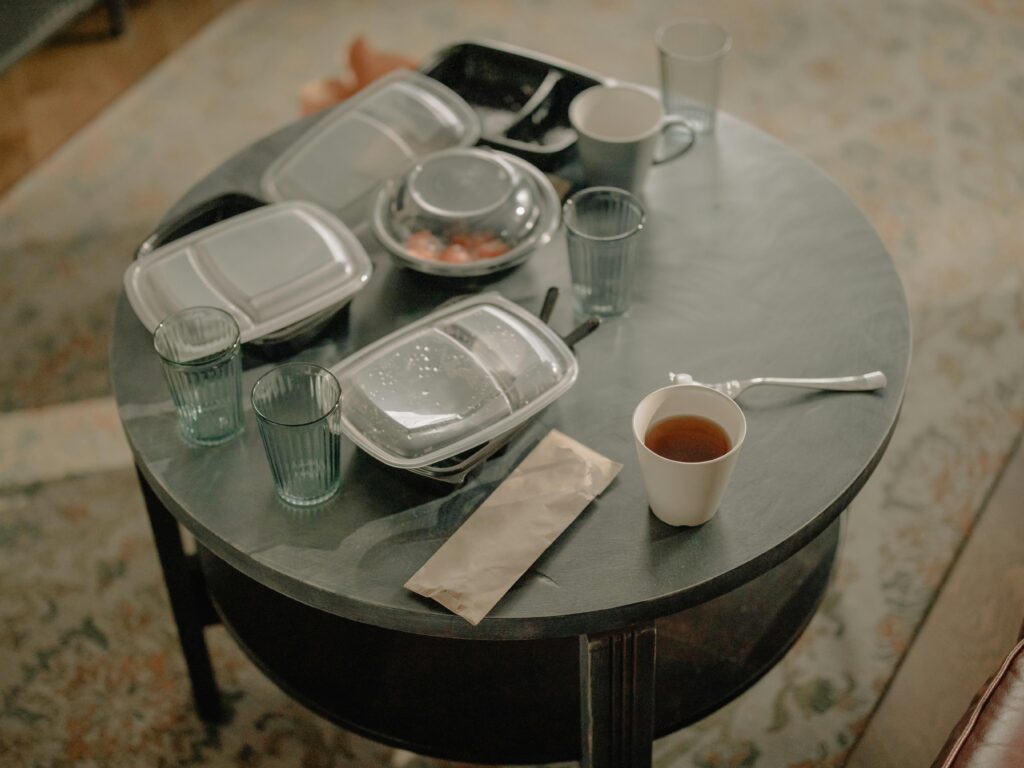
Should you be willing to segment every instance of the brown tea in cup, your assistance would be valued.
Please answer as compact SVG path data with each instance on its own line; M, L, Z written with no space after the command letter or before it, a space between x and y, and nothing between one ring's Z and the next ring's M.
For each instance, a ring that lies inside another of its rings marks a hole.
M649 450L669 460L690 463L711 461L728 453L732 446L729 436L721 426L713 420L698 415L677 415L660 420L652 425L645 434L644 443Z

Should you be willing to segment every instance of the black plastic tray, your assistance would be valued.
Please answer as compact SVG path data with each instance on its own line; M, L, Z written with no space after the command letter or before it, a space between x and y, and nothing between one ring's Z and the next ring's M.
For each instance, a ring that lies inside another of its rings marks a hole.
M136 250L135 257L137 259L147 255L161 246L197 231L238 215L266 205L265 201L240 192L230 192L201 202L176 218L160 226L150 234Z
M577 137L569 121L568 110L572 99L583 90L606 82L604 78L555 59L522 48L486 41L467 41L441 49L420 66L421 71L446 85L467 101L480 117L482 128L481 143L515 154L548 171L555 170L565 163Z

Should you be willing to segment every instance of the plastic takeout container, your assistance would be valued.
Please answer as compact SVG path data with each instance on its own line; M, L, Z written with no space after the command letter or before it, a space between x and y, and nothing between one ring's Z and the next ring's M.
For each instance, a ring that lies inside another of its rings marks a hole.
M439 150L475 144L480 136L479 119L466 102L443 84L420 73L409 71L396 71L378 80L332 110L294 143L266 169L261 179L261 191L269 201L306 200L314 202L333 212L354 230L364 221L372 194L381 182L404 172L419 159Z
M388 465L408 469L428 467L509 432L565 393L575 383L579 367L569 347L541 320L496 293L485 293L452 303L383 338L332 367L343 389L342 433L370 455Z
M344 224L318 206L300 201L260 207L181 237L134 261L123 276L127 297L140 320L152 332L164 318L186 307L213 305L234 315L241 332L241 341L280 340L328 319L367 284L373 268L360 242Z
M568 107L575 96L590 87L607 82L600 76L538 52L498 42L480 40L460 42L437 51L419 69L443 83L467 101L480 118L482 129L481 142L524 158L546 170L554 170L567 161L578 136L568 120Z
M373 213L374 234L400 265L422 272L453 277L467 277L492 273L520 264L538 247L550 241L560 222L559 198L550 181L530 163L507 153L475 148L456 148L429 155L401 177L388 182L380 189Z

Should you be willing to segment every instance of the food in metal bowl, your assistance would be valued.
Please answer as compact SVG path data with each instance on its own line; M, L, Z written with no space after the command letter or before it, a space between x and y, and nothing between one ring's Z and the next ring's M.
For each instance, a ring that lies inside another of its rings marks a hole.
M510 248L502 239L487 231L473 232L456 232L443 239L425 228L412 232L405 241L404 246L408 253L420 259L455 264L464 264L496 258L506 253Z

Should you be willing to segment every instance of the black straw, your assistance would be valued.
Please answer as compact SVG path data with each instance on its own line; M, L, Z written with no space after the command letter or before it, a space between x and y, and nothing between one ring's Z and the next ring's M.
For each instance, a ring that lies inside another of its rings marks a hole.
M552 313L556 302L559 296L559 289L555 286L551 286L547 291L544 298L542 306L537 316L546 324L549 322Z
M598 328L601 323L599 317L591 316L586 319L572 331L563 338L564 343L571 348L577 343Z

